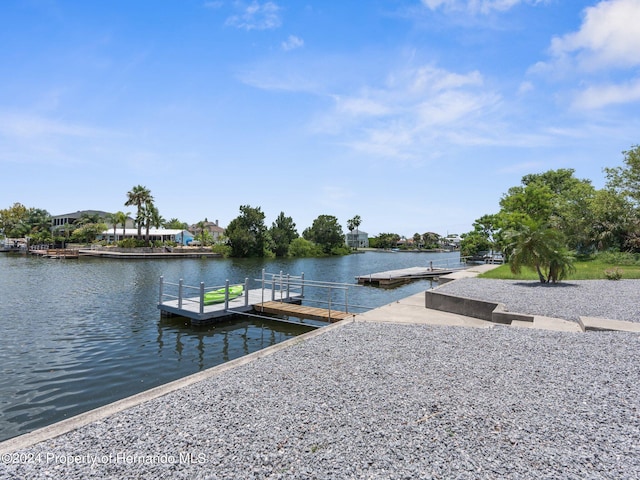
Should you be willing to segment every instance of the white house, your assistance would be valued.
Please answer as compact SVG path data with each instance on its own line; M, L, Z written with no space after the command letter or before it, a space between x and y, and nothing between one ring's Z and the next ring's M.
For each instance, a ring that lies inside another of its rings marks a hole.
M172 229L167 229L149 228L149 240L152 242L158 240L164 242L175 242L182 245L188 245L193 241L194 237L188 230ZM122 228L116 227L115 238L114 240L114 229L112 228L101 233L101 240L107 240L110 244L125 238L136 238L138 234L137 228L124 228L124 236ZM147 231L146 230L144 227L141 232L144 239Z

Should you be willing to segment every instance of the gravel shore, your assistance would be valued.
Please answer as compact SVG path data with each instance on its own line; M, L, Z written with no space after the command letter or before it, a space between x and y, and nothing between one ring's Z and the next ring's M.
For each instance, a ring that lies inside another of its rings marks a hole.
M469 298L499 302L503 303L509 311L533 315L539 315L577 321L579 316L596 317L634 322L640 322L640 280L621 280L617 281L605 280L566 281L555 284L544 284L534 281L516 281L475 278L463 278L438 287L439 291L453 295Z
M385 324L352 322L254 361L19 452L0 463L0 477L76 479L97 478L167 478L432 479L503 479L548 478L579 479L640 478L640 371L637 367L640 335L620 332L563 333L497 326L490 329Z

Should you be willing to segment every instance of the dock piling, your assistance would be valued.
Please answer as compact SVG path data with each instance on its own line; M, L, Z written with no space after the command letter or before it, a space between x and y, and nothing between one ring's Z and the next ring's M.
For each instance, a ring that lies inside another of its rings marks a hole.
M199 309L199 313L202 315L204 312L204 300L205 286L204 282L200 282L200 293L199 298L200 296Z
M225 296L224 307L225 311L227 311L229 307L229 279L226 279L225 282Z

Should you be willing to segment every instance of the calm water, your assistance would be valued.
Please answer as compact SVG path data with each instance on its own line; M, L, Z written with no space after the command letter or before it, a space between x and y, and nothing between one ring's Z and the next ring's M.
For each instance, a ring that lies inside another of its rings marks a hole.
M235 282L259 278L263 267L267 272L299 275L304 272L306 279L353 283L355 276L403 267L424 266L431 260L437 265L457 265L459 254L393 253L367 253L335 258L270 260L252 259L179 259L131 261L87 258L55 260L29 256L0 254L0 441L24 433L153 387L225 362L309 331L308 326L240 317L233 321L193 329L182 319L162 319L157 308L159 277L163 274L166 281L175 282L182 278L188 284L223 285L226 279ZM376 307L430 288L431 281L422 280L392 289L361 287L349 289L349 304ZM308 296L326 300L326 292L307 292ZM344 294L334 294L334 301L343 301Z

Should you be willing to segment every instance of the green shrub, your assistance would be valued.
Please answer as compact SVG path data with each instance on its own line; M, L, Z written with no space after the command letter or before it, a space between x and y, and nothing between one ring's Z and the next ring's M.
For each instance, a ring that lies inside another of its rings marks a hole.
M293 257L310 257L323 256L322 249L317 245L312 242L305 239L301 237L298 237L291 242L289 246L288 252L288 256Z
M144 247L146 243L142 240L134 238L125 238L125 239L118 241L117 246L123 248L131 248Z
M230 256L231 252L231 248L229 245L223 244L216 244L211 247L211 251L214 253L222 254L221 255L226 258Z
M640 254L627 252L619 252L609 251L607 252L601 252L596 255L596 259L601 262L606 264L617 265L640 265Z
M604 271L605 278L609 280L620 280L622 277L622 273L619 268L614 268L612 269L608 269Z

